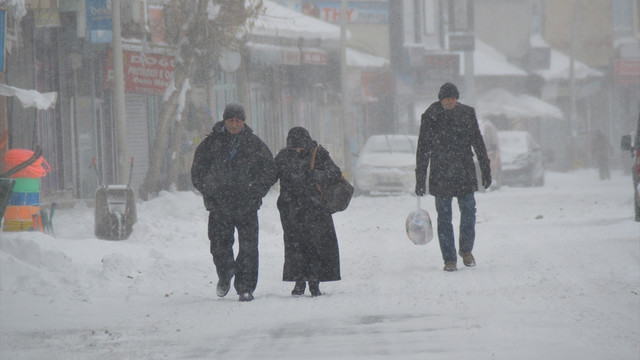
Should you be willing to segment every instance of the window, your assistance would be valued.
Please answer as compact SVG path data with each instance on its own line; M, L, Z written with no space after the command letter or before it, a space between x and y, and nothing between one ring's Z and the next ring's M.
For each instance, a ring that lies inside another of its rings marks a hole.
M632 29L632 17L633 13L632 4L632 0L614 0L613 5L613 27L615 32L631 33Z
M424 7L424 33L429 35L433 35L437 33L438 27L438 10L437 5L435 0L426 0Z

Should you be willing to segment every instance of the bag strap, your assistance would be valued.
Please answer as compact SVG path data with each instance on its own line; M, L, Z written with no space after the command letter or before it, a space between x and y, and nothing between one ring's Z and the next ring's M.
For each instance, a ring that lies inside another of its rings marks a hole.
M312 157L311 161L310 170L314 170L315 162L316 157L319 145L315 147L312 153ZM315 185L318 191L320 192L321 198L322 200L323 194L322 187L318 184L316 183Z
M314 169L315 161L318 149L319 146L316 146L313 151L312 153L312 157L311 161L310 170L312 170Z

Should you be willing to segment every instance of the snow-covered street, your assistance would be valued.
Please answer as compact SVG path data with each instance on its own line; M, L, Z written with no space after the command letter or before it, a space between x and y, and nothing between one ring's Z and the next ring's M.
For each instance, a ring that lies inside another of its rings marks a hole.
M215 295L216 276L207 241L207 215L200 197L190 192L165 192L152 201L137 204L138 221L130 238L124 241L100 241L93 236L93 209L80 202L72 209L57 211L53 220L57 237L32 232L0 233L0 359L442 359L638 359L640 355L640 223L633 221L631 177L614 170L611 181L600 181L595 169L547 174L544 188L505 187L495 192L477 193L476 268L465 268L459 260L457 273L444 272L437 238L425 246L412 245L405 233L405 218L416 205L415 195L355 197L347 211L334 215L341 251L342 281L320 284L324 296L294 298L289 294L294 284L282 282L283 242L276 202L277 188L266 197L260 212L260 274L254 302L241 303L233 290L223 299ZM421 200L435 224L435 208L431 196Z

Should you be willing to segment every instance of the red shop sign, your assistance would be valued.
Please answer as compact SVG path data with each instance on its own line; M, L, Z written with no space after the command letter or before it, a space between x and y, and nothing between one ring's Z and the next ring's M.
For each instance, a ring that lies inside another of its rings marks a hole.
M152 95L163 95L172 80L175 68L174 57L165 55L145 53L132 51L123 51L123 56L125 83L125 91L128 92ZM113 53L109 49L107 56L105 76L105 87L109 86L114 82L113 65Z

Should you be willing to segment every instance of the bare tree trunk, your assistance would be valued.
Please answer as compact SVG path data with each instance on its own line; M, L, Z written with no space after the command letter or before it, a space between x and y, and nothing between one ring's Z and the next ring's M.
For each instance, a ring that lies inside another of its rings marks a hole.
M243 2L221 0L214 2L223 7L218 9L223 15L214 19L209 18L209 9L210 0L184 1L173 0L164 8L167 15L167 30L174 45L179 46L178 54L181 61L176 65L174 73L174 83L176 88L169 98L162 105L159 123L156 129L151 153L149 166L144 181L139 190L139 195L143 200L147 200L158 191L168 189L171 183L177 183L180 163L178 153L180 149L182 121L176 125L174 140L169 145L169 138L172 125L178 115L177 111L180 104L180 97L186 80L194 75L195 69L207 64L202 60L216 59L220 49L228 47L237 41L238 30L245 26L248 12L254 17L260 11L262 4L260 0L248 11ZM163 161L168 158L167 167L163 172Z
M180 154L182 142L182 136L184 129L184 123L185 119L180 119L182 120L176 122L173 133L172 144L169 150L169 157L167 163L167 187L171 186L172 183L178 185L178 179L181 167L180 162L183 160Z
M150 158L149 168L147 171L145 179L139 190L139 196L144 200L148 200L150 195L156 193L164 188L161 179L161 173L163 160L166 152L170 129L179 105L179 98L183 87L187 78L187 72L184 65L179 64L176 68L174 74L174 81L176 89L172 94L168 100L163 103L160 116L160 122L157 128Z

